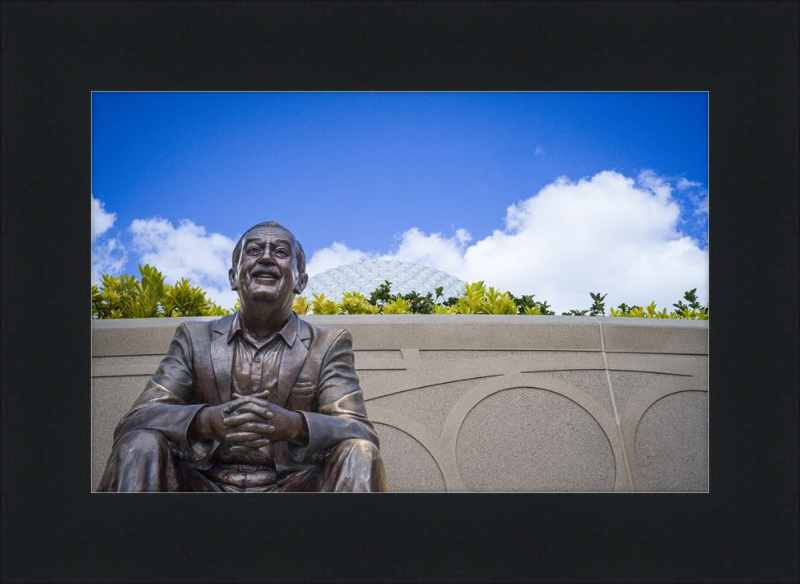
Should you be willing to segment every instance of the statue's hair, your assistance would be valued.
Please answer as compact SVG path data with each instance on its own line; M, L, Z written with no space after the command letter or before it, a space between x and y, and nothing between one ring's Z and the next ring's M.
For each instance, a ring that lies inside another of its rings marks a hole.
M282 230L291 236L295 243L295 251L297 268L300 275L305 274L306 264L305 254L302 246L291 231L276 221L265 221L257 224L246 230L239 239L232 253L232 266L235 270L240 255L245 235L254 229L262 227L270 227Z

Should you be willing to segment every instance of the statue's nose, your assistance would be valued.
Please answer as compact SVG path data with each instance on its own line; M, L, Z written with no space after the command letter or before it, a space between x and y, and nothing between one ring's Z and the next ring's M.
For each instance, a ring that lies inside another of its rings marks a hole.
M257 261L257 265L265 267L275 268L279 267L277 263L267 252L263 252Z

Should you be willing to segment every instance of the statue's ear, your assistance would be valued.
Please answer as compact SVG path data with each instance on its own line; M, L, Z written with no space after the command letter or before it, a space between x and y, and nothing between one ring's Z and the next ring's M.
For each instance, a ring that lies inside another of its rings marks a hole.
M238 290L238 284L236 272L233 268L230 268L228 273L229 277L229 281L231 288L231 290Z
M306 286L308 280L308 276L306 273L302 273L298 279L294 290L296 295L301 295Z

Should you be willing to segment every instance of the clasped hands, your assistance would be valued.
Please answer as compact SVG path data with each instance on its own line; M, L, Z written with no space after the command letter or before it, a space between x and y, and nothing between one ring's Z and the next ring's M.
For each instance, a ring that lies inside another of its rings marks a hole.
M229 446L232 451L245 451L258 449L273 442L288 441L302 443L305 434L303 416L297 412L291 411L268 401L269 390L258 393L242 396L234 392L232 402L203 408L198 414L196 433L199 437L212 437Z

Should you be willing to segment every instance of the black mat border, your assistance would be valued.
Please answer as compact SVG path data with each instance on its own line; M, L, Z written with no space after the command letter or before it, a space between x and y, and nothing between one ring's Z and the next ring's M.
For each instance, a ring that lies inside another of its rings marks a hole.
M793 3L562 3L558 4L354 3L63 3L3 4L2 281L2 544L3 576L6 581L186 581L791 581L797 579L797 189L797 6ZM89 279L89 90L710 90L711 164L711 495L392 495L379 497L292 496L276 498L185 496L110 496L89 494L90 337L87 286Z

